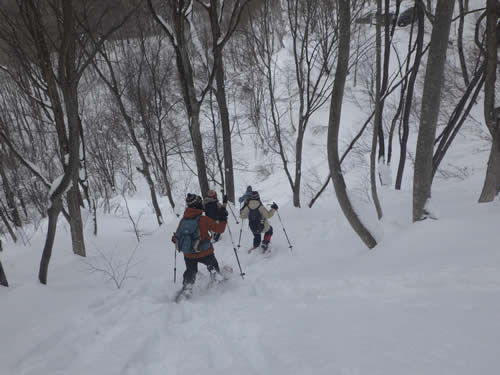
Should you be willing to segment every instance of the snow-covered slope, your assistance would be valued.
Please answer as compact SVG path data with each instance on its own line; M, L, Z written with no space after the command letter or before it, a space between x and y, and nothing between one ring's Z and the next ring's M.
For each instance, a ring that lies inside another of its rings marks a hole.
M180 284L173 284L174 253L169 238L176 225L176 219L157 230L149 207L141 201L129 201L136 217L143 211L140 227L145 232L133 260L130 276L119 291L101 272L91 274L83 261L70 255L67 229L61 227L47 286L40 286L35 278L43 234L36 234L27 248L9 248L3 259L12 287L0 289L1 311L0 375L35 374L360 374L493 374L500 365L497 343L500 332L500 305L499 202L489 205L475 204L477 185L470 181L453 185L435 193L435 207L440 216L439 220L410 225L410 194L406 192L382 191L387 215L385 239L375 250L366 250L347 225L332 197L326 198L314 209L281 208L280 213L293 244L291 252L277 218L271 219L275 230L271 256L243 251L252 241L248 228L244 224L240 257L247 278L239 278L233 250L228 232L215 247L219 261L236 269L234 277L218 289L198 293L192 300L177 304L171 301ZM96 250L114 256L113 261L126 261L136 245L130 223L125 217L103 216L100 220L100 235L93 239L87 222L89 262L98 265L102 257ZM233 238L237 241L240 227L230 220ZM185 266L178 256L178 279ZM201 269L200 281L206 280L206 271Z

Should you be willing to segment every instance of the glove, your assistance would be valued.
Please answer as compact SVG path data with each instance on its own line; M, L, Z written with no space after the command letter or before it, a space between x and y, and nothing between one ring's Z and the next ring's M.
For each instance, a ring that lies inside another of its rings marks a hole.
M229 196L225 195L223 197L223 202L224 204L228 202L228 197Z
M277 210L278 210L278 206L274 201L273 204L271 206L272 209Z
M219 221L222 221L227 222L228 212L224 207L221 207L218 214L219 218Z
M172 243L176 244L177 240L175 233L174 233L171 239Z

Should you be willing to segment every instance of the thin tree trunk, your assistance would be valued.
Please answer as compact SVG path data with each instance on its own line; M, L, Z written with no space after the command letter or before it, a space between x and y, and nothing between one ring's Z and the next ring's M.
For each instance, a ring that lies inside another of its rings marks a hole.
M67 194L67 198L68 210L70 217L70 228L72 240L73 250L74 254L79 255L85 257L85 245L83 231L83 224L81 214L81 208L80 204L81 200L80 194L78 186L78 177L74 176L77 177L73 179L72 186Z
M422 0L415 0L415 8L417 16L418 28L417 34L415 58L412 71L408 83L407 93L404 107L403 120L402 122L403 132L400 143L400 157L396 180L395 189L400 190L401 188L405 165L406 161L407 145L409 134L409 123L412 106L414 89L420 65L422 55L424 39L424 24L425 20L424 11Z
M0 259L0 285L5 286L3 287L7 287L9 286L8 282L7 277L4 270ZM0 248L1 246L1 241L0 243Z
M295 174L295 178L293 192L293 197L294 207L300 207L301 178L302 174L301 172L302 168L302 162L303 144L305 128L303 122L305 121L301 118L299 121L298 133L296 143L296 157Z
M200 108L199 103L192 108L192 112L190 120L191 124L190 128L193 147L197 169L198 179L201 191L201 195L205 197L209 189L208 177L207 177L205 157L203 148L201 132L200 131L200 122L199 118L200 114Z
M382 73L381 68L381 26L380 22L381 18L382 0L377 0L377 14L376 35L376 76L375 109L374 127L372 141L372 147L370 157L370 177L371 193L379 221L382 218L383 214L377 191L376 176L376 166L377 136L383 138L383 132L379 132L382 125L381 80ZM382 154L382 159L383 161L384 154ZM379 161L381 157L379 153Z
M339 51L331 101L328 134L328 159L333 183L339 203L348 221L364 243L370 248L375 247L377 243L373 236L363 224L353 208L347 193L346 187L341 168L338 149L341 113L345 84L348 71L350 50L350 28L351 22L350 1L346 0L339 0Z
M481 194L479 200L480 203L485 203L493 201L500 190L500 151L498 147L498 144L493 138L488 163L486 175Z
M464 0L458 0L460 14L458 30L457 41L457 46L460 64L461 69L464 82L466 87L469 86L469 78L467 66L465 59L463 47L463 35L465 18L464 11Z
M499 109L495 109L495 96L497 61L497 49L498 45L497 36L497 14L498 4L496 0L487 0L486 55L486 65L484 94L484 114L487 126L492 137L492 145L483 189L478 202L492 202L499 190L500 170L500 117Z
M39 271L39 280L42 284L47 285L47 280L48 268L51 256L56 233L58 217L61 211L62 207L62 201L60 196L51 202L51 205L48 210L48 226L46 239L41 259Z
M436 12L435 19L440 21L434 23L431 38L423 91L420 126L418 135L415 162L413 192L413 222L425 219L427 214L425 207L428 200L431 196L432 172L432 160L436 129L440 106L441 98L441 94L444 78L444 72L452 15L453 15L454 1L444 0L438 0L436 8Z
M215 93L218 105L222 130L223 142L224 163L225 185L225 193L228 197L228 200L234 203L235 201L234 174L233 167L232 147L231 138L231 129L226 97L224 71L223 58L222 55L214 57L218 59L218 63L216 66L216 73L215 78L217 86Z

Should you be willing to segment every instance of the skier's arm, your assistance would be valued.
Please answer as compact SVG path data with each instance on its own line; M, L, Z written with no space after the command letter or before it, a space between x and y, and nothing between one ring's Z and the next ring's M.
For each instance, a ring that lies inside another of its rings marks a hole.
M242 219L246 219L248 218L249 210L247 206L244 206L243 209L240 210L240 218Z
M216 233L223 233L225 230L227 221L216 221L208 217L204 217L207 221L207 225L209 230Z
M263 217L267 219L271 218L274 214L275 213L275 209L268 210L262 205L259 207L259 211Z

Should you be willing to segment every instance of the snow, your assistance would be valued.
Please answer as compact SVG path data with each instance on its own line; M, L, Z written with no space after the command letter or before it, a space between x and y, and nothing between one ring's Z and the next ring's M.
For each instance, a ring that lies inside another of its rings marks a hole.
M239 255L246 278L241 280L228 232L215 247L219 263L233 266L234 276L224 287L176 304L171 301L180 284L173 284L174 251L169 239L178 221L171 215L162 228L154 227L155 218L144 201L131 199L128 203L144 234L134 256L128 279L118 291L103 273L90 273L82 260L70 255L68 227L60 224L47 287L37 283L36 272L44 233L35 234L30 247L8 245L2 259L12 287L0 289L2 308L0 331L5 339L0 343L0 374L161 374L283 374L296 373L319 374L450 374L491 373L500 366L497 343L500 332L500 255L496 246L499 240L500 201L486 206L475 204L478 180L451 185L434 192L433 203L440 211L440 219L410 224L411 193L382 189L385 205L385 240L374 250L367 250L355 236L331 196L312 209L297 209L281 204L280 213L294 247L290 250L277 217L270 219L275 231L271 256L246 252L252 237L245 221ZM99 238L92 237L90 221L86 225L89 262L100 262L100 251L126 263L137 242L125 215L99 217ZM236 246L240 228L230 216L231 231ZM179 280L184 269L182 257L177 256L177 276ZM206 270L202 266L199 271L206 277Z

